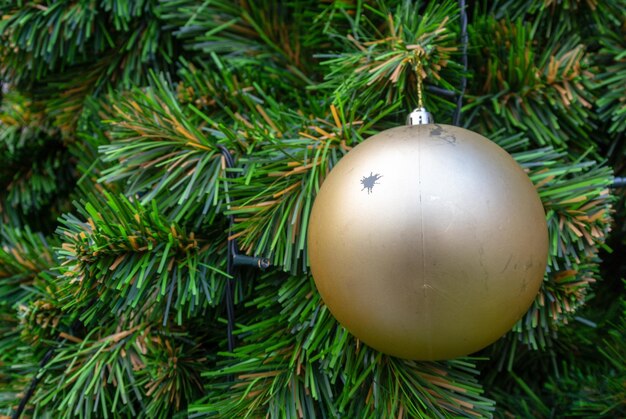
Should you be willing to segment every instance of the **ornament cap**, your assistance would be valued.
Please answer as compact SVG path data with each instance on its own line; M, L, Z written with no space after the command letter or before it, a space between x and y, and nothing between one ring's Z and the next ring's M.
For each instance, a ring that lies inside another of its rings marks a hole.
M407 118L407 125L412 126L417 125L430 124L434 124L434 119L431 113L427 111L425 107L418 107L411 112Z

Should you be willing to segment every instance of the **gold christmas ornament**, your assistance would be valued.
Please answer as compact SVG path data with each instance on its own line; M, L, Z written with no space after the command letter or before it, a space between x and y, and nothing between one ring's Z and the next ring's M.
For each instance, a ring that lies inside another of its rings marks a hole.
M342 159L326 178L313 206L308 233L309 260L316 285L324 301L338 321L363 342L382 352L402 358L420 360L442 360L470 354L492 343L512 328L533 302L542 281L547 262L548 236L544 210L534 186L521 168L507 152L481 135L459 127L432 123L429 114L420 109L410 115L409 125L386 130L359 144Z

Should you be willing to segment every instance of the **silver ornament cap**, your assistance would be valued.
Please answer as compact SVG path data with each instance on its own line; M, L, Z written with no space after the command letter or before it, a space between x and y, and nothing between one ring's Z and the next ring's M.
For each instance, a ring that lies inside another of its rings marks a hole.
M412 126L417 125L432 124L434 123L434 119L431 113L427 111L425 107L418 107L411 112L407 118L407 125Z

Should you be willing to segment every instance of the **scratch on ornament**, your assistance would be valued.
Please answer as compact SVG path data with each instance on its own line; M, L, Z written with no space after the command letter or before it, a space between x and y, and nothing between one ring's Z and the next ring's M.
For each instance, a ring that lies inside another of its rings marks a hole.
M447 142L448 144L455 145L457 140L455 135L451 134L445 130L438 124L434 124L434 128L431 129L431 135L434 136L440 137L443 141Z
M378 184L380 183L376 182L383 176L379 174L378 173L374 175L373 172L370 172L370 176L366 177L364 175L360 182L363 186L362 190L363 190L367 189L367 193L369 194L373 191L373 187Z

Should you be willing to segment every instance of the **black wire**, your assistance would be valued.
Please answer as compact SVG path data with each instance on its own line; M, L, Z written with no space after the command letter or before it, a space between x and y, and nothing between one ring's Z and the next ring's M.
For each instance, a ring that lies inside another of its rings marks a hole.
M622 188L626 187L626 177L615 177L611 186L613 188Z
M234 326L235 319L234 304L234 298L232 286L232 281L236 278L232 278L228 278L226 284L226 301L227 321L228 319L227 328L228 349L230 353L235 349ZM228 254L227 273L232 276L233 269L232 262L232 240L228 245Z
M455 98L457 97L457 93L453 91L441 88L436 86L430 85L425 85L425 89L430 92L437 94L437 95L446 97L451 98Z
M33 394L43 374L43 370L51 358L54 352L54 347L51 347L46 353L40 362L38 371L31 381L28 388L23 396L17 409L12 416L12 419L19 419ZM81 325L80 320L76 318L70 327L70 331L73 335L76 329ZM59 335L56 339L57 345L64 339ZM94 304L97 298L93 298L88 305L89 306Z
M230 353L234 350L235 346L234 328L235 322L234 299L233 290L233 281L238 277L238 272L235 272L234 257L237 253L236 239L228 240L227 253L227 274L232 277L226 280L226 296L227 328L228 349ZM227 169L230 169L234 167L234 161L232 156L228 149L221 145L217 145L225 161ZM229 222L229 237L232 232L234 221L234 217L232 214L228 216ZM233 176L232 172L226 172L226 177L231 177ZM227 194L227 205L230 205L230 201Z
M12 414L12 419L19 419L27 405L35 390L35 389L43 374L40 375L41 371L47 364L52 356L54 352L54 348L50 348L46 353L40 362L39 371L35 375L31 381L29 386L26 392L22 398L18 407L16 411Z
M468 40L467 27L467 15L465 1L463 0L459 0L461 27L462 61L463 67L463 74L461 81L460 90L457 99L456 109L453 118L453 125L458 126L460 125L461 117L461 111L463 98L467 83L466 75L468 66L467 49Z

